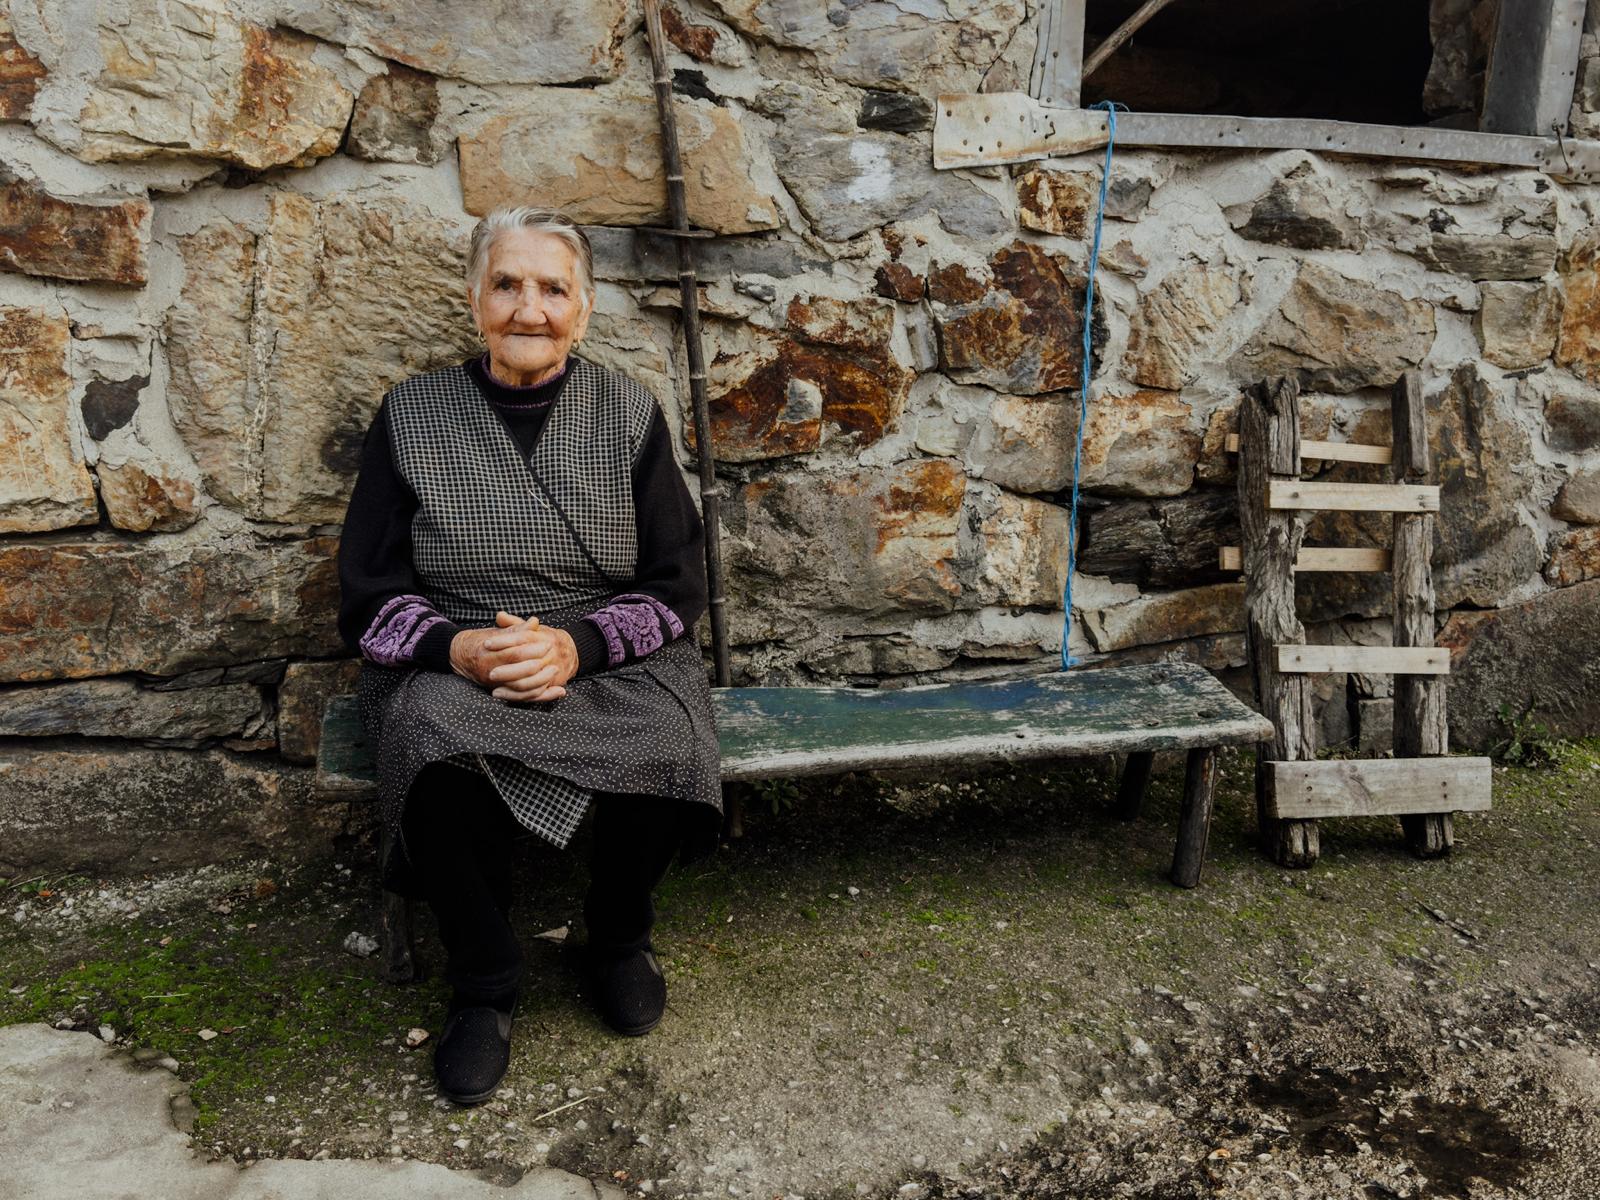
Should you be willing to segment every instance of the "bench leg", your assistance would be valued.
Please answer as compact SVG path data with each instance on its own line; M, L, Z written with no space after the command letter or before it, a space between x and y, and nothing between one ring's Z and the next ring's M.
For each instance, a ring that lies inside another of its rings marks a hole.
M414 949L411 900L385 889L381 893L379 931L382 976L388 983L402 984L420 981L424 975ZM391 831L385 826L382 831L379 858L380 869L389 860Z
M1139 817L1153 764L1153 752L1133 752L1128 754L1122 772L1117 801L1117 815L1121 820L1132 821Z
M1190 750L1187 757L1185 782L1176 848L1170 877L1173 883L1183 888L1194 888L1200 881L1213 809L1218 766L1215 748L1202 747Z
M380 938L383 975L387 982L399 984L418 982L423 976L414 948L412 921L412 902L399 894L385 891L382 897L380 925Z
M744 801L750 785L742 782L730 782L722 784L723 800L723 837L729 841L740 839L745 835L744 820Z

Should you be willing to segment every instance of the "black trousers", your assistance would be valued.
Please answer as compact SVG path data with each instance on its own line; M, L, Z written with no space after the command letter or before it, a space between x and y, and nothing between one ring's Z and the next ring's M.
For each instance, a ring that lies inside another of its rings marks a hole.
M455 1006L506 1002L519 983L523 954L508 918L512 899L513 843L526 833L486 777L446 763L433 763L419 773L407 797L402 826L407 852L424 896L435 913L448 957L446 977L455 990ZM583 909L593 951L620 956L646 947L655 916L652 894L664 876L683 837L683 802L657 796L596 793L591 804L593 830L590 884Z

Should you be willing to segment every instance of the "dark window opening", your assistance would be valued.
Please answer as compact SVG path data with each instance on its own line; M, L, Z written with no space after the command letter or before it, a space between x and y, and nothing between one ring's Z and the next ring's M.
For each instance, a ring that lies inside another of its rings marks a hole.
M1435 124L1477 129L1487 40L1492 31L1494 0L1175 0L1138 31L1082 84L1082 104L1114 99L1135 111L1335 120L1407 126ZM1085 57L1139 7L1141 0L1087 0Z

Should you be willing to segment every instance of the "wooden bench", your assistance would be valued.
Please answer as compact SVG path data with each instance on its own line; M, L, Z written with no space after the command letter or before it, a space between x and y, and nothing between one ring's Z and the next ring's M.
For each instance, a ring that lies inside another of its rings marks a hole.
M973 765L1125 754L1118 796L1119 815L1128 821L1138 816L1156 751L1187 751L1186 777L1170 879L1188 889L1199 883L1211 819L1219 747L1271 741L1272 724L1238 700L1204 669L1184 662L1071 671L1002 681L875 690L843 688L729 688L713 690L725 782L833 774L851 771ZM375 767L366 747L353 696L333 700L324 717L317 781L324 793L355 799L375 795ZM408 906L400 897L385 895L383 923L385 970L397 982L416 978Z

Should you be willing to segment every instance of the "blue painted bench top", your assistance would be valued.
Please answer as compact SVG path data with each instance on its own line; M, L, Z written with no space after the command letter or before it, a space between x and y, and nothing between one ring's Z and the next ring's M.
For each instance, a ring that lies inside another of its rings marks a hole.
M897 689L809 688L714 688L724 780L733 781L949 764L973 764L1250 744L1273 737L1271 723L1230 694L1207 670L1184 662L1055 673L993 682L930 685ZM318 768L319 786L329 793L357 794L372 790L376 773L360 727L353 696L334 699L325 714Z

